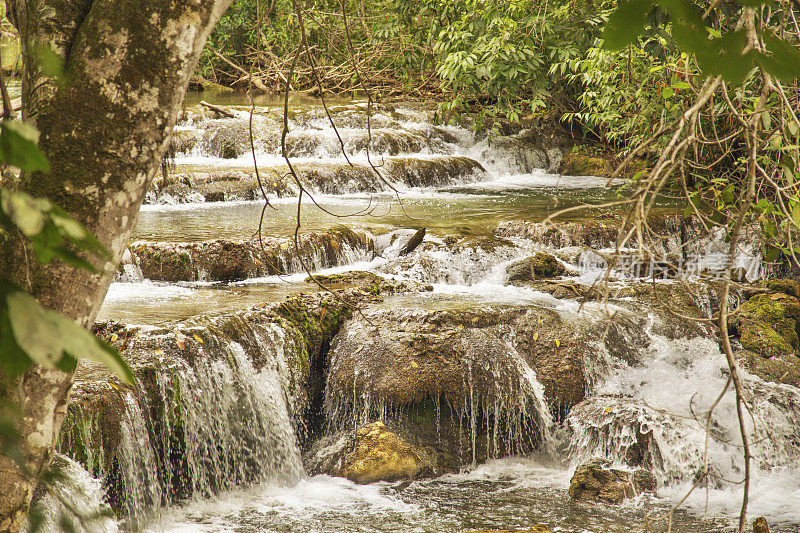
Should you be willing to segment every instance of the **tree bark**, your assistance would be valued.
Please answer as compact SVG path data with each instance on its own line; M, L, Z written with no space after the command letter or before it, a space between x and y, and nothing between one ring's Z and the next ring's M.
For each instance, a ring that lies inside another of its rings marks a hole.
M0 271L32 293L44 307L60 312L86 327L93 323L133 230L141 203L165 152L188 83L210 31L233 0L183 0L175 3L156 0L6 0L8 14L20 33L24 65L22 114L25 120L35 124L41 132L40 146L51 164L50 173L23 174L16 186L34 196L46 197L87 226L110 252L112 259L98 265L100 274L92 274L55 261L43 267L29 254L21 240L10 238L0 243ZM22 527L38 476L49 466L66 408L72 375L35 366L12 384L5 378L2 394L22 408L16 425L24 440L21 445L25 463L33 477L25 476L10 458L0 455L0 531L17 531ZM64 75L56 81L36 63L43 45L51 47L64 61Z

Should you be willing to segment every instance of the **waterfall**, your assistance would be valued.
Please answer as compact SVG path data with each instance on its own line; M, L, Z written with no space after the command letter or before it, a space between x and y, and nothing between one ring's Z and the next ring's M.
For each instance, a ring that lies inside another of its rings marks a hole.
M104 499L104 492L100 481L94 478L78 463L58 453L51 463L49 474L53 478L49 483L50 489L39 487L32 503L29 520L36 518L41 520L38 531L62 531L64 523L70 524L74 530L89 533L117 533L118 527L112 511ZM24 529L29 532L31 528L30 523Z
M301 409L302 386L299 382L298 358L303 356L296 338L291 336L278 324L259 320L257 314L254 321L232 317L209 319L203 327L182 325L175 329L144 328L132 341L130 350L147 363L138 369L139 381L136 390L114 389L106 402L119 402L120 420L116 427L103 404L86 407L99 410L69 419L62 433L62 449L88 451L86 461L104 481L110 500L131 529L139 529L155 516L162 507L187 498L203 498L245 485L264 482L295 483L304 474L296 434L296 417ZM100 453L118 438L118 442L107 461L90 455L96 449ZM162 353L170 343L175 343L183 356Z
M596 456L615 458L619 463L648 468L655 474L662 486L681 484L695 480L707 464L709 475L708 485L713 488L733 488L744 475L741 441L733 391L729 389L715 408L707 426L707 411L724 389L728 376L727 363L714 338L669 338L649 332L651 342L648 352L639 365L618 365L614 372L598 377L591 397L573 409L567 421L572 434L569 444L569 456L573 466ZM800 425L800 391L792 386L767 383L741 369L746 401L745 421L753 453L754 480L784 469L797 472L796 459L800 451L796 430Z

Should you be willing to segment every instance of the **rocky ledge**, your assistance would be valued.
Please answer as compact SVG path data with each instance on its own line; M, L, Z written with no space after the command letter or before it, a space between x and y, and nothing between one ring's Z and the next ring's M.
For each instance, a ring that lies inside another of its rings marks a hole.
M345 194L349 193L391 191L393 187L434 187L485 180L486 172L480 163L467 157L439 155L425 158L411 157L384 157L375 169L364 163L300 162L293 164L301 184L309 192L322 194ZM258 176L252 168L209 171L203 170L174 172L154 178L145 203L156 204L189 203L219 201L254 200L262 198L262 192L272 198L277 197L296 196L299 189L287 166L279 165L260 168Z

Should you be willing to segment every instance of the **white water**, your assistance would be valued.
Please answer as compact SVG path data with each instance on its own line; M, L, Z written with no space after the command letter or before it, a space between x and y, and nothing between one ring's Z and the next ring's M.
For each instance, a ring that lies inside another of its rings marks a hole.
M524 399L517 402L505 397L498 408L512 411L532 399L548 452L568 466L553 464L542 457L506 458L431 480L402 484L356 485L342 478L304 475L294 433L285 355L273 357L274 367L256 370L237 344L224 346L226 361L208 359L193 367L181 366L158 378L164 398L173 397L176 380L181 391L179 409L189 445L183 453L189 463L188 500L172 501L170 470L159 469L148 451L171 445L168 438L153 443L147 431L145 415L130 406L122 456L132 497L129 512L134 517L160 516L147 527L154 531L458 531L485 527L524 528L541 521L562 530L591 532L628 531L648 512L664 511L683 498L694 476L705 460L706 432L693 416L701 416L726 383L726 364L714 341L702 338L672 340L650 333L646 356L633 365L611 359L602 343L585 357L592 389L589 399L568 419L569 431L554 427L535 373L510 346L505 364L493 369L499 382L507 368L515 368L521 378L513 389ZM600 189L607 180L588 177L564 177L540 171L526 172L463 129L447 127L452 142L431 142L413 156L425 159L440 153L476 158L489 172L487 181L432 189L400 187L403 209L391 193L314 196L323 207L352 212L373 202L379 206L372 215L358 218L358 226L375 227L377 257L343 256L341 264L320 273L369 270L394 279L431 283L434 291L424 296L398 296L388 301L397 306L529 305L552 309L573 322L599 321L605 309L526 288L506 285L505 266L544 248L519 237L486 249L467 240L457 249L442 240L456 228L460 237L486 234L476 229L551 209L550 200ZM750 516L766 515L776 531L796 531L800 522L800 441L800 396L795 388L768 384L746 374L747 387L756 400L755 423L749 423L757 459L752 481ZM731 526L738 512L741 488L727 480L741 479L742 467L734 405L729 393L715 410L708 448L709 470L719 477L711 486L698 488L683 504L675 531L719 531ZM614 510L570 504L566 493L573 466L596 455L619 457L638 446L638 433L649 435L644 449L646 466L659 476L658 497L640 496ZM235 227L239 237L248 237L259 202L218 203L144 206L144 220L167 219L159 231L173 227L175 234L212 239L224 224ZM112 284L107 302L120 306L149 302L165 307L205 295L208 283L165 284L143 280L130 270L122 282ZM314 133L314 146L298 161L344 161L323 116L296 123L301 128L324 128ZM213 158L200 149L176 159L179 166L247 168L252 162L249 153L234 159ZM301 285L305 272L233 282L224 290ZM397 255L413 230L399 229L394 244L383 232L404 226L432 228L422 246L405 259ZM390 409L363 397L359 409L344 416L350 425L391 414ZM267 222L270 228L291 227L295 198L272 199L278 209ZM414 134L429 130L426 116L408 113L398 125ZM283 165L269 139L261 138L259 165ZM484 407L474 399L462 412L475 451L475 412ZM263 332L263 350L283 346L278 329ZM328 220L317 214L304 219L305 228L326 227ZM591 284L598 273L580 268L573 279ZM364 135L355 127L342 130L352 147ZM432 213L426 220L404 217L403 208L413 216ZM455 221L437 232L435 223L451 219ZM719 522L698 522L698 516L719 517ZM395 119L376 117L379 128ZM365 162L363 150L352 161ZM465 368L464 379L468 381L473 368ZM160 319L156 312L144 321Z

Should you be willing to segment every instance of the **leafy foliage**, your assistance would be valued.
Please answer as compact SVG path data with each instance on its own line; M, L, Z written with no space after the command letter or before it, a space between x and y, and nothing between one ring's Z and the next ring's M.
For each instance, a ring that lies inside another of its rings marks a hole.
M5 277L0 277L0 367L7 378L16 378L34 363L49 368L59 368L66 371L73 370L78 358L85 358L103 363L128 384L134 380L131 370L116 350L72 321L52 311L45 310L35 299ZM108 259L108 253L92 234L81 224L47 199L32 197L24 193L4 187L0 188L0 238L23 238L31 247L38 261L45 265L56 258L75 267L97 272L96 268L77 251ZM48 170L48 164L36 143L38 134L32 126L12 120L4 120L0 132L0 160L24 170Z

